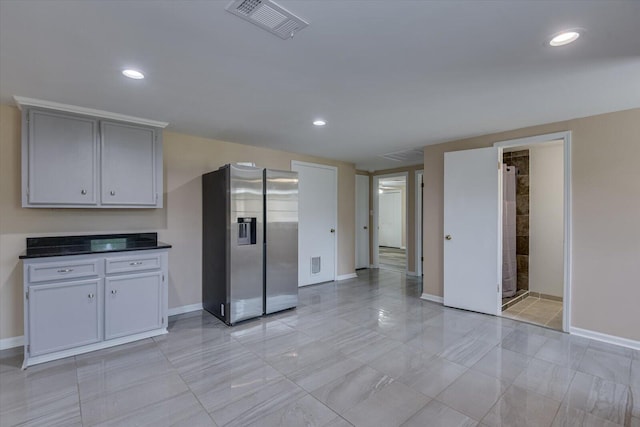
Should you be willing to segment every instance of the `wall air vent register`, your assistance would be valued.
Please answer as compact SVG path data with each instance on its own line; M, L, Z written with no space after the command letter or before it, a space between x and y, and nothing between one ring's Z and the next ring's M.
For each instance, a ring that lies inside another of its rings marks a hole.
M322 257L318 256L316 257L312 257L311 260L311 274L319 274L321 270L321 258Z
M241 18L254 24L285 40L291 38L302 29L309 25L308 23L270 0L236 0L227 6L226 10Z

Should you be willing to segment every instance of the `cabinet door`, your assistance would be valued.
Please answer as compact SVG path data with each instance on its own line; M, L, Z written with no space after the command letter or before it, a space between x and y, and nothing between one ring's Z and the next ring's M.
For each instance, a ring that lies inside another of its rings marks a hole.
M103 205L124 205L155 206L157 198L156 180L158 171L156 167L156 155L157 155L155 130L147 127L102 121L101 125L102 151L102 179L101 200Z
M107 277L105 284L105 340L160 328L164 322L162 310L162 272L146 273Z
M29 335L30 357L94 343L101 340L101 314L100 279L60 283L45 285L35 285L29 287L28 307L29 313Z
M98 141L97 135L98 121L94 119L54 112L35 110L28 110L27 147L28 168L27 201L24 205L34 204L75 205L93 205L97 203L96 190Z

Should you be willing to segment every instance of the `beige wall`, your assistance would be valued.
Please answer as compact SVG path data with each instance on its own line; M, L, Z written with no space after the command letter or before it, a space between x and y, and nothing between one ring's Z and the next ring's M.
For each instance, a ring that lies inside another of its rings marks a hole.
M355 169L353 164L202 138L164 131L164 163L165 205L164 209L108 209L102 210L80 209L25 209L20 207L20 114L16 107L0 105L0 339L23 335L22 270L18 257L25 247L25 238L34 236L121 232L157 231L160 239L173 245L169 258L169 308L201 302L201 175L229 162L250 161L264 167L289 170L291 160L321 163L338 167L338 275L354 273L355 259L354 223L355 219Z
M563 297L564 273L564 166L563 147L562 143L552 143L548 144L539 144L529 147L529 191L530 195L529 212L529 290L535 292L559 297Z
M533 127L424 147L424 293L443 296L442 248L443 236L443 152L491 146L493 142L562 131L572 131L572 250L572 326L640 341L640 315L636 307L640 297L638 282L640 274L640 172L636 162L640 156L640 108Z

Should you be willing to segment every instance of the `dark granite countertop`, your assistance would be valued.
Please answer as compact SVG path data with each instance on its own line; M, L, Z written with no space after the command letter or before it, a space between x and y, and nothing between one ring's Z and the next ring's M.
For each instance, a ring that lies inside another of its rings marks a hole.
M62 256L119 252L171 248L171 245L157 241L157 233L132 233L128 234L94 235L78 236L43 237L27 238L27 249L18 257L21 259Z

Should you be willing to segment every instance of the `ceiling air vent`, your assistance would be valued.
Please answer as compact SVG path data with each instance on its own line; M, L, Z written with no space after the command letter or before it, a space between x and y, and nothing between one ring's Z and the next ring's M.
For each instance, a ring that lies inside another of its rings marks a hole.
M380 155L380 157L390 160L400 162L417 161L423 161L423 151L420 149L411 149L407 150L399 151Z
M274 34L283 39L291 38L299 31L309 24L270 0L236 0L227 6L226 10L241 18L250 22Z

